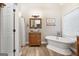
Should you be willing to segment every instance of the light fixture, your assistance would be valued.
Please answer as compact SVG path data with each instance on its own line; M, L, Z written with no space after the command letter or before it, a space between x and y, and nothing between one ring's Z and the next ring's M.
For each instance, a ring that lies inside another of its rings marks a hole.
M37 14L33 15L31 16L33 17L39 17L39 15Z
M29 14L30 16L35 17L41 17L42 15L42 11L39 9L32 9Z

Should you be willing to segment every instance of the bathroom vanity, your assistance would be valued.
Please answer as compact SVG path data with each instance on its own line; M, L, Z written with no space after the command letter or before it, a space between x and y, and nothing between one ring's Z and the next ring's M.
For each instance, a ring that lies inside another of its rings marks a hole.
M29 35L29 45L32 46L34 45L35 46L39 45L40 47L41 43L41 33L39 29L43 28L42 27L42 19L38 16L40 15L33 15L31 16L33 17L29 18L29 22L30 26L29 25L30 30Z
M41 43L41 33L39 32L29 32L29 44L30 46L37 45L35 46L39 45L40 47Z

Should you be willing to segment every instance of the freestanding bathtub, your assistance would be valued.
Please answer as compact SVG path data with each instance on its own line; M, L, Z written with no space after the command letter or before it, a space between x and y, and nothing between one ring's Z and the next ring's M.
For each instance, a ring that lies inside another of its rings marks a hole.
M70 48L73 43L75 43L75 38L66 38L54 36L46 36L45 39L46 39L48 43L47 48L52 50L58 53L65 55L72 55L72 50L71 52Z

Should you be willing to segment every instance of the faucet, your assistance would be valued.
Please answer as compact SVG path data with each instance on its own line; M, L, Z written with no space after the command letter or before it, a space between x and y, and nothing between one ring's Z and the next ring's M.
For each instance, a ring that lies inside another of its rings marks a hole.
M59 39L60 33L61 32L57 32L57 36L56 39Z

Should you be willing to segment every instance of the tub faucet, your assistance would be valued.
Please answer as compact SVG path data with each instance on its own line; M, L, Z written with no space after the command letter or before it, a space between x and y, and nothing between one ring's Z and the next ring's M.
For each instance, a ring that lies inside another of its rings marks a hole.
M57 37L61 36L60 32L57 32Z

